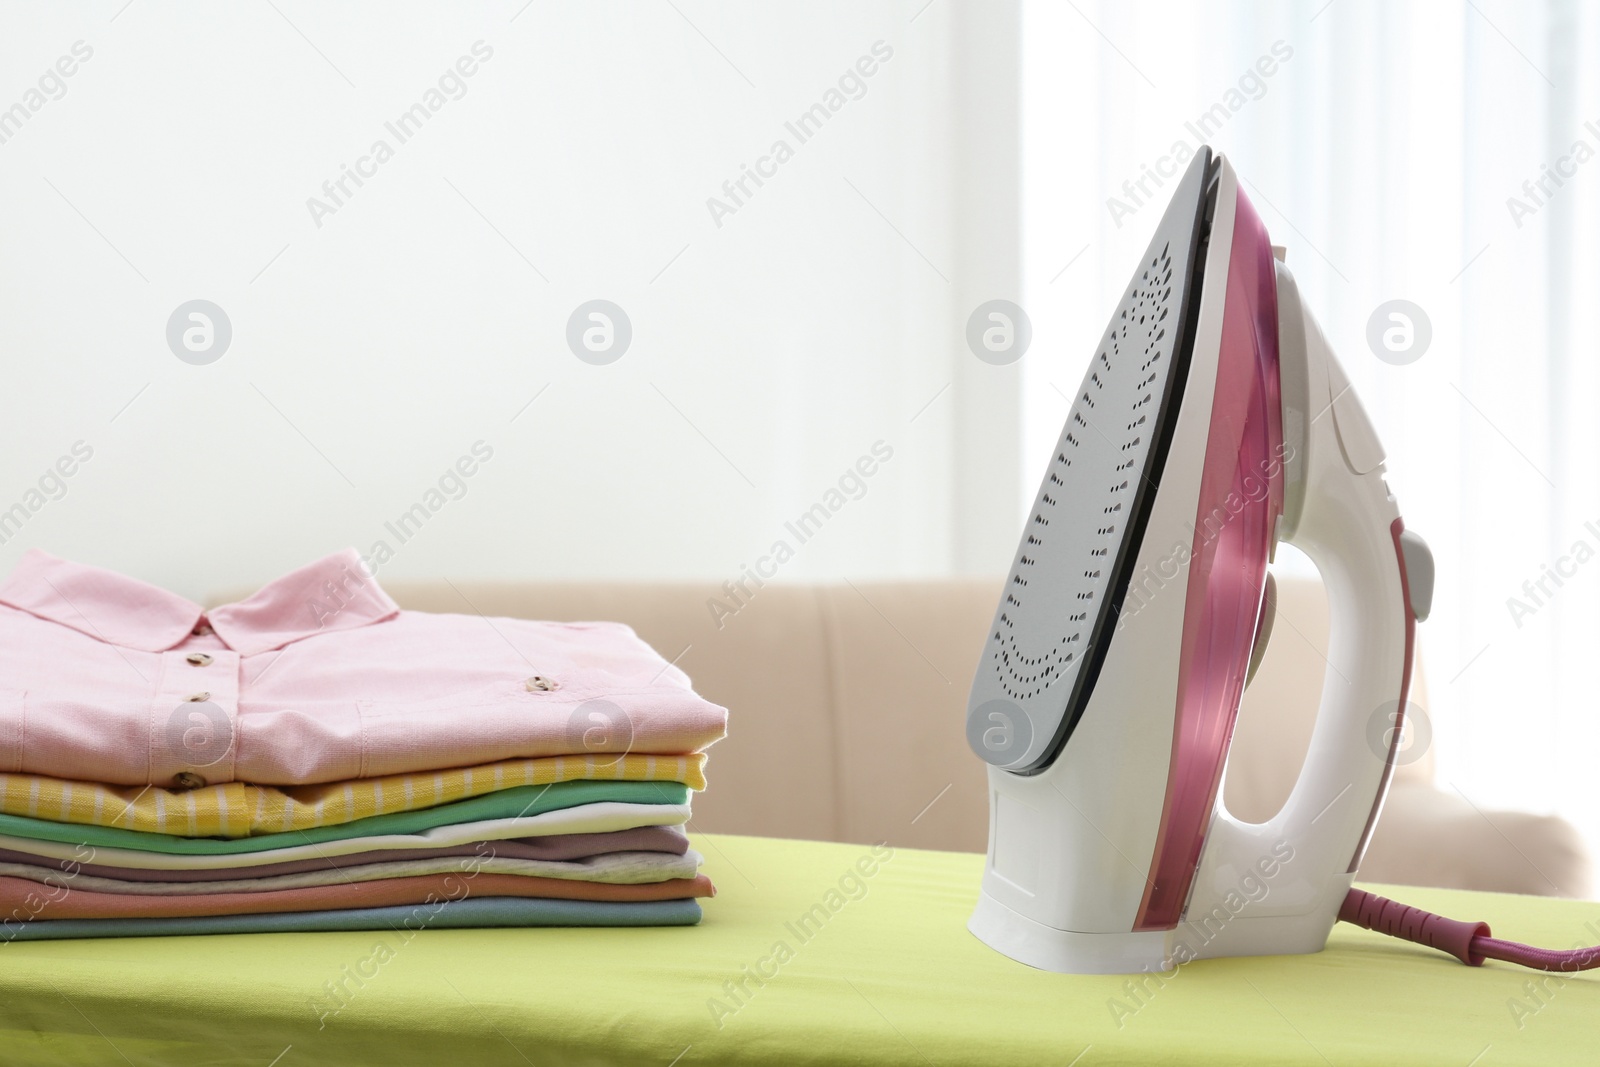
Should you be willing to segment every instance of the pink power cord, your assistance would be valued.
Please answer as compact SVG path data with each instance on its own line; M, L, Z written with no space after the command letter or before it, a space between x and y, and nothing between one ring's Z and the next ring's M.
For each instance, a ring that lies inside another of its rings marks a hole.
M1378 932L1443 951L1472 966L1480 966L1487 958L1547 971L1576 971L1600 967L1600 946L1565 951L1540 948L1493 938L1487 923L1453 920L1356 889L1350 889L1338 915L1338 919Z

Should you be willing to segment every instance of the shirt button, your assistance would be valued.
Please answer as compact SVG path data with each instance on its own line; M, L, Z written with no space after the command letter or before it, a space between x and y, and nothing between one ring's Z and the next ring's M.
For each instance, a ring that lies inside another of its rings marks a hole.
M551 691L558 688L558 683L544 676L534 675L525 680L525 688L529 691Z
M200 623L191 631L193 636L205 636L213 633L212 627L206 623Z
M203 691L189 695L186 699L189 702L204 702L210 699L211 693Z
M210 654L199 652L187 654L186 660L189 664L197 666L204 666L209 665L213 662L213 658Z
M183 771L174 775L172 780L174 789L182 791L189 791L204 787L207 783L204 777L193 772Z

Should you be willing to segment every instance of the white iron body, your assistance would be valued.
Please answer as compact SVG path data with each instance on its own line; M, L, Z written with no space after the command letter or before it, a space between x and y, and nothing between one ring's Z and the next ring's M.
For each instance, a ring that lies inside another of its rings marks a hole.
M1172 579L1174 548L1192 538L1214 400L1231 242L1213 238L1205 261L1191 365L1167 460L1132 576L1146 585L1139 610L1122 618L1082 715L1054 763L1032 776L989 766L991 817L988 854L981 895L968 927L984 942L1018 961L1047 970L1081 973L1161 972L1190 959L1234 955L1305 953L1322 949L1352 880L1387 788L1393 757L1369 743L1369 726L1378 708L1403 706L1415 616L1406 587L1397 505L1385 484L1382 448L1333 352L1281 266L1278 277L1286 455L1303 496L1278 533L1313 559L1329 591L1331 641L1320 709L1302 772L1282 810L1267 823L1247 824L1228 814L1218 787L1181 922L1167 929L1135 929L1152 870L1174 756L1173 731L1179 696L1179 649L1185 621L1187 585L1182 572ZM1238 179L1222 159L1212 234L1233 233ZM1412 557L1426 548L1410 537Z

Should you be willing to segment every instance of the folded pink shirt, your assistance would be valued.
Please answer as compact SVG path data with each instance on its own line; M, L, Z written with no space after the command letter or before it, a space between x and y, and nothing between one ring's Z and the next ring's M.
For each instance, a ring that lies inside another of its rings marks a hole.
M474 765L515 758L614 752L678 754L703 750L725 734L726 710L695 695L682 671L664 660L623 624L598 622L562 623L401 611L349 549L296 570L242 601L209 610L142 581L32 550L0 586L0 771L166 788L239 781L268 785L310 784Z

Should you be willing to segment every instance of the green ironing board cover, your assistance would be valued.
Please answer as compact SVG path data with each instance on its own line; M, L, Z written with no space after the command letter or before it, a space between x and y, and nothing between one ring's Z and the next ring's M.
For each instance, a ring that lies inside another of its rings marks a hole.
M1600 1063L1600 977L1551 978L1496 963L1473 970L1443 955L1340 925L1327 951L1312 956L1200 961L1162 981L1046 974L1015 963L984 947L964 929L982 870L981 856L898 849L887 858L866 846L696 834L719 891L697 928L427 930L416 933L295 933L0 944L0 1063L295 1067L362 1064L800 1064L1317 1065L1546 1065ZM1379 891L1450 916L1489 921L1498 936L1556 947L1600 941L1600 904L1382 886Z

